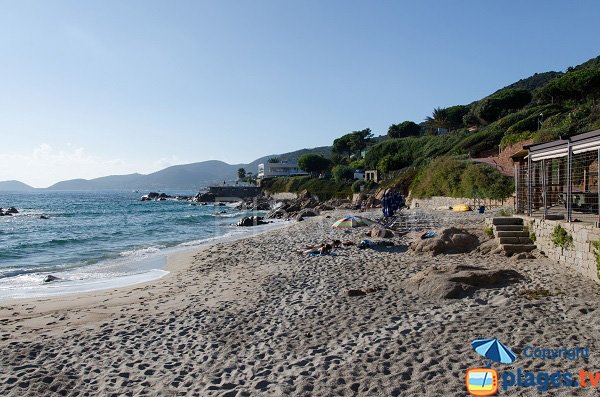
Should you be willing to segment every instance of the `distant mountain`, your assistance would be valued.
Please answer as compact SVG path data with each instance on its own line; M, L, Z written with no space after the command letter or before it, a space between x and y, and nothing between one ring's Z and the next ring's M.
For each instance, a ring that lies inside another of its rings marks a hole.
M9 180L11 181L0 181L0 191L24 191L33 190L36 189L26 184L19 181L13 180Z
M261 157L248 164L244 165L240 165L240 167L244 167L246 171L250 171L256 174L258 164L265 163L271 158L275 157L283 161L293 162L297 162L299 157L303 155L309 153L319 154L329 158L331 155L331 146L323 146L319 147L307 149L303 149L291 152L280 154L275 154Z
M256 175L258 164L267 162L269 158L276 157L283 161L296 162L301 155L307 153L314 153L323 155L327 157L331 156L331 147L325 146L309 149L304 149L292 152L261 157L248 164L230 164L216 160L173 166L164 169L147 175L140 174L118 175L107 176L88 180L84 179L76 179L58 182L47 189L52 190L90 191L95 190L141 190L145 191L154 190L185 190L196 191L205 186L237 179L237 169L242 168Z

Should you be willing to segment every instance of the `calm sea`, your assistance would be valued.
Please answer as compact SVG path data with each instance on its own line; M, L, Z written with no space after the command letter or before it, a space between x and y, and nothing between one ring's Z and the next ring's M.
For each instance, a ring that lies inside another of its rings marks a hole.
M207 205L178 201L140 201L141 193L127 192L40 192L28 193L0 193L0 208L15 207L21 212L17 215L0 217L0 298L31 297L116 287L158 278L165 274L166 253L185 247L204 244L209 241L255 232L256 228L239 228L232 225L248 213L235 210L230 206ZM44 278L50 274L59 277L57 282L43 283ZM192 192L168 192L172 194L195 194ZM50 219L40 219L43 214Z

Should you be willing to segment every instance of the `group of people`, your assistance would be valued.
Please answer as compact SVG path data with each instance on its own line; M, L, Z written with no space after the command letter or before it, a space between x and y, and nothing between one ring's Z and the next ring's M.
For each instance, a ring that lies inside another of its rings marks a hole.
M384 193L382 200L382 208L384 217L390 217L394 216L395 211L397 211L404 207L406 203L404 198L399 192L389 189Z
M332 254L332 249L344 246L350 246L355 244L350 241L343 242L339 240L334 240L330 243L323 243L319 245L310 246L306 246L299 251L306 255L312 256L313 255L328 255Z

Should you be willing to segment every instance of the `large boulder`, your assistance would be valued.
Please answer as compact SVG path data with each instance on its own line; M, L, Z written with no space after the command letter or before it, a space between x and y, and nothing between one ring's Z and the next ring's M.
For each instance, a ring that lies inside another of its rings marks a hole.
M215 202L216 197L215 196L214 194L209 192L204 192L206 193L199 193L194 197L194 201L199 202Z
M439 299L457 299L472 295L477 289L490 288L500 288L520 281L525 278L515 270L503 268L488 268L479 266L465 265L442 265L433 267L417 273L408 280L407 285L407 289L417 293L422 296L436 300Z
M268 222L263 221L263 217L254 216L250 216L252 217L245 217L240 220L237 224L237 226L248 227L252 226L268 224Z
M370 231L369 235L373 238L390 238L394 237L394 233L393 231L380 226L374 226Z
M18 214L19 212L15 207L11 207L5 210L6 215L7 214Z
M53 275L47 275L42 282L47 283L60 280L62 279L58 277Z
M476 248L479 244L479 237L468 230L451 227L443 230L434 237L432 238L423 239L411 245L411 249L416 252L429 253L434 256L443 253L452 254L469 252Z

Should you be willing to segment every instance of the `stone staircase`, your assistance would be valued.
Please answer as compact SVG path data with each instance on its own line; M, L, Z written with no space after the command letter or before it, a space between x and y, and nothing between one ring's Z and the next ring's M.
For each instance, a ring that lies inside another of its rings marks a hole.
M525 252L529 252L537 248L529 238L529 233L523 224L523 219L514 217L496 217L492 219L492 224L495 236L499 243L499 247L507 254L515 254Z

